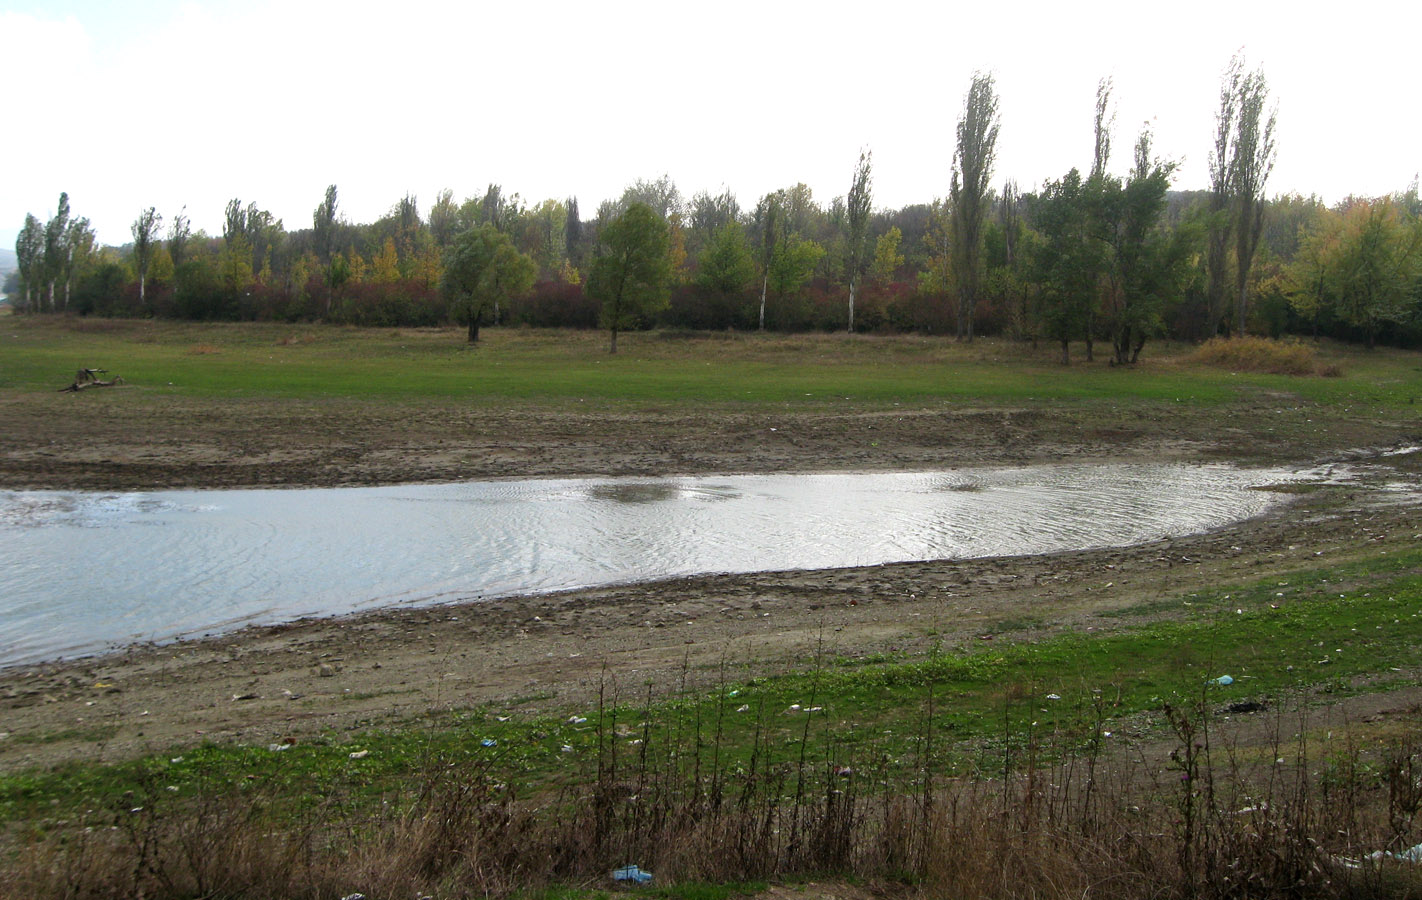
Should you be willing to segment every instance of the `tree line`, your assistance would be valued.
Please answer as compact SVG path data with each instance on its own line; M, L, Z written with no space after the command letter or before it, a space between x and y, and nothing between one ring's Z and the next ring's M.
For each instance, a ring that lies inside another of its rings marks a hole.
M1416 186L1385 198L1350 198L1330 208L1315 198L1265 195L1276 152L1275 119L1264 74L1235 57L1221 79L1206 191L1173 191L1174 163L1156 156L1148 127L1136 135L1125 175L1110 172L1115 134L1111 81L1098 84L1091 162L1026 192L1010 179L993 186L1001 114L992 76L974 75L959 115L947 197L894 210L874 208L872 152L862 150L845 194L822 204L803 183L770 192L745 208L731 190L684 197L670 176L638 181L584 219L576 197L529 203L497 184L461 202L444 189L424 211L409 194L373 223L355 224L342 217L337 186L326 187L307 228L291 229L255 202L229 201L219 236L192 229L184 210L167 221L151 207L134 219L130 245L99 247L88 220L72 214L67 194L47 222L28 215L16 244L19 269L7 290L22 311L219 320L321 321L370 326L466 325L472 342L484 324L608 328L614 351L618 331L639 328L895 331L954 334L963 341L988 333L1060 344L1064 363L1076 343L1090 360L1103 344L1115 364L1132 364L1151 338L1198 340L1219 334L1298 333L1412 345L1422 338L1422 211Z

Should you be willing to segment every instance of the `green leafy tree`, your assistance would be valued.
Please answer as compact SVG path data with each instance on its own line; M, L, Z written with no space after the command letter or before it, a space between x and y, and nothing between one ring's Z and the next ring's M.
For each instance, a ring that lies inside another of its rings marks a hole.
M1329 289L1335 299L1335 309L1345 322L1364 331L1369 349L1375 346L1377 334L1382 324L1403 322L1417 313L1416 306L1422 284L1422 223L1406 220L1390 197L1378 201L1354 203L1344 214L1339 233L1326 264Z
M1276 156L1275 130L1276 110L1264 110L1268 100L1267 84L1261 69L1240 77L1236 98L1235 130L1230 167L1235 203L1235 305L1236 335L1245 335L1249 302L1249 273L1264 225L1265 205L1264 189Z
M313 212L313 241L318 258L323 265L330 265L335 248L338 208L337 185L331 184L326 188L323 199Z
M871 174L872 162L872 153L866 150L861 152L847 197L845 265L849 291L848 320L847 330L852 333L854 328L856 290L867 257L868 225L872 202Z
M600 302L602 325L610 330L610 352L616 354L618 330L634 326L646 317L666 307L670 298L667 285L671 274L671 262L669 256L669 229L666 221L644 202L634 202L600 228L599 239L604 251L593 260L587 284L587 295Z
M757 260L762 276L758 322L758 330L765 331L767 298L772 264L779 246L785 236L785 218L782 191L763 196L755 210L754 221L758 233Z
M18 267L25 295L25 308L30 311L37 309L37 295L43 282L44 226L33 214L27 214L24 225L18 234L15 248Z
M975 73L965 100L964 111L957 125L951 186L953 262L958 294L957 337L971 342L973 338L973 316L976 306L981 275L981 253L984 223L990 204L989 185L995 160L996 142L1000 127L998 104L993 77L985 73Z
M769 287L778 301L799 292L812 276L816 267L825 256L826 251L818 242L801 238L798 234L792 234L778 243L769 268Z
M151 262L155 243L162 220L161 216L156 213L156 208L150 207L141 213L131 226L133 241L133 253L135 268L138 276L140 291L140 304L145 303L147 274Z
M743 227L734 220L720 226L713 231L706 247L701 255L695 278L696 285L709 293L722 297L733 297L742 294L755 277L756 267Z
M1077 169L1072 169L1064 178L1046 185L1036 203L1035 224L1042 238L1034 256L1034 276L1041 292L1043 323L1048 336L1061 342L1063 364L1070 364L1069 342L1086 336L1091 309L1096 300L1102 263L1101 242L1094 237L1093 202L1089 189Z
M428 227L434 243L441 251L452 243L459 231L459 205L453 200L453 191L447 188L440 191L430 209L428 219Z
M1126 182L1107 177L1100 180L1099 212L1108 278L1100 307L1112 340L1114 365L1133 364L1147 340L1164 330L1163 315L1166 303L1182 294L1198 232L1192 225L1184 225L1171 232L1160 225L1175 164L1152 158L1150 130L1143 130L1135 146L1133 171Z
M181 266L185 260L189 242L191 238L191 231L190 220L185 214L185 206L181 212L173 218L168 231L167 246L174 268Z
M43 266L48 295L48 307L51 312L56 311L55 288L57 282L62 276L67 263L68 249L65 237L69 227L70 207L67 192L62 192L58 201L56 213L45 225L43 246Z
M458 310L467 321L469 343L478 343L480 325L486 314L513 299L527 293L532 287L536 273L536 266L532 259L515 248L511 240L492 223L485 223L459 235L444 255L440 289L452 309Z
M1224 73L1216 112L1214 141L1209 158L1210 190L1208 200L1208 230L1206 258L1208 329L1212 334L1218 331L1227 319L1231 240L1234 224L1230 211L1234 190L1234 173L1231 164L1235 136L1236 100L1242 75L1240 58L1235 57Z

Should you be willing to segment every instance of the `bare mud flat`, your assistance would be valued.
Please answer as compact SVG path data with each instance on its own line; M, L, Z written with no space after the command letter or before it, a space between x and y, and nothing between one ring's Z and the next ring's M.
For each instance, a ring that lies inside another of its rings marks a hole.
M119 490L156 487L293 486L441 481L500 476L922 469L1094 459L1220 461L1276 466L1373 457L1374 472L1359 481L1314 489L1273 512L1214 532L1126 548L1039 556L704 577L313 620L73 661L0 669L0 771L81 759L115 759L206 739L261 744L318 733L364 729L485 702L528 711L555 711L588 702L603 678L627 687L730 667L738 678L795 666L820 647L844 656L962 647L1067 629L1107 631L1142 621L1119 611L1186 592L1416 547L1422 523L1410 494L1386 486L1418 475L1418 454L1391 457L1347 448L1398 446L1415 438L1418 424L1330 419L1322 423L1269 397L1216 415L1183 410L1146 420L1117 417L1111 410L957 409L823 414L625 411L397 409L342 402L312 410L308 404L230 401L157 407L118 396L104 404L73 405L66 416L44 415L44 402L0 404L0 487Z

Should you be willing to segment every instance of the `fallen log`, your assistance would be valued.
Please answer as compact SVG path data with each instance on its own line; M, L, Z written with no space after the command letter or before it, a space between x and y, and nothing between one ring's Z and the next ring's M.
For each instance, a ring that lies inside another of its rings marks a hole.
M116 376L112 379L107 381L97 379L96 377L85 381L76 380L73 384L59 390L59 392L76 392L91 388L113 386L123 384L123 380L120 376Z

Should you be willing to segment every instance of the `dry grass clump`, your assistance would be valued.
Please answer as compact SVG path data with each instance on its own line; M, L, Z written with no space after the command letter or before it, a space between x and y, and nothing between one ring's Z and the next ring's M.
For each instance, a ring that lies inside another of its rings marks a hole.
M215 345L204 343L198 343L190 346L186 354L191 356L212 355L221 353L221 349Z
M1313 348L1294 341L1282 341L1259 337L1246 336L1233 338L1213 338L1202 345L1189 357L1190 362L1238 371L1297 376L1313 375L1335 377L1341 375L1341 371L1336 365L1320 363Z

